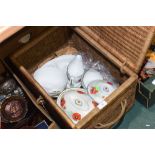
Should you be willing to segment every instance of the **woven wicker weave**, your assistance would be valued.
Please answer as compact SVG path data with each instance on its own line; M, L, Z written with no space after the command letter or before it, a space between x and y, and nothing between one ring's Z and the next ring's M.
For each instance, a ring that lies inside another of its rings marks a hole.
M134 70L137 74L140 69L143 62L148 48L150 44L150 42L153 36L154 31L154 27L144 27L130 26L126 27L112 26L108 26L106 27L81 27L81 29L82 29L87 33L101 45L109 52L116 57L122 62L126 62L127 65L133 70Z

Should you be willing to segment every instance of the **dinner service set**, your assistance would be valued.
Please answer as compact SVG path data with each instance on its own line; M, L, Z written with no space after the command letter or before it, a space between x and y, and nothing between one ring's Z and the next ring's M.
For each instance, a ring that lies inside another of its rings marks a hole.
M81 55L63 55L49 61L34 72L33 76L34 78L44 89L51 97L57 98L57 103L58 105L75 124L77 123L98 105L101 104L105 103L105 98L111 94L116 88L112 82L105 81L101 73L96 69L92 68L86 69L86 68L83 62L82 57Z

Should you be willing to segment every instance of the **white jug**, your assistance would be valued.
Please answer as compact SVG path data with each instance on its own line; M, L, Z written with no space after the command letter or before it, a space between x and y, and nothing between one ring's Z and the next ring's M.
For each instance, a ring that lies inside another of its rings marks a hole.
M82 59L83 58L79 55L77 55L72 61L69 65L68 68L67 73L69 80L68 87L80 87L81 85L81 80L83 76L84 72L84 67Z

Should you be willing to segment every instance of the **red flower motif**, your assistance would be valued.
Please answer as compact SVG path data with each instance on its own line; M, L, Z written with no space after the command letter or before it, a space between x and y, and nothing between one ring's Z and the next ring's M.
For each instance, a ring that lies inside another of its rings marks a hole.
M95 94L99 92L98 91L95 87L92 87L90 91L91 94Z
M92 101L92 105L93 103L94 107L98 107L96 106L98 105L96 101Z
M113 85L113 83L111 82L107 82L108 84Z
M75 121L81 120L81 115L78 113L74 113L73 112L72 117Z
M85 94L85 92L80 91L76 91L80 94Z
M63 109L67 108L65 106L65 99L63 98L62 97L61 102L60 104Z

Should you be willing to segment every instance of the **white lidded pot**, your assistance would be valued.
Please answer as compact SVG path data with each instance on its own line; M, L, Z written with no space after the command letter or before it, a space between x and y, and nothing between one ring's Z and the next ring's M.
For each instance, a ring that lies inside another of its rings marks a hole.
M79 88L70 88L72 89L67 89L62 92L59 96L57 100L57 103L59 106L73 122L74 123L76 124L91 111L97 106L95 101L87 94L87 90Z
M84 75L82 82L82 86L86 89L88 87L89 83L90 83L97 80L103 80L103 78L100 72L96 70L91 68L91 69L88 70Z

